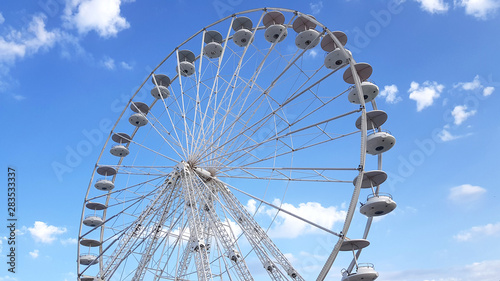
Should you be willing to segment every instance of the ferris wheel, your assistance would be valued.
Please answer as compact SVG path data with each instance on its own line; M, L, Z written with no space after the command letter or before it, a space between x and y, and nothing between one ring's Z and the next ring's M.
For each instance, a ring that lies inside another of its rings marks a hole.
M264 8L237 13L206 26L173 49L140 86L114 125L98 159L85 196L78 241L78 281L137 280L305 280L299 269L290 260L272 234L275 225L285 216L336 239L316 276L324 281L340 251L351 251L354 259L341 271L342 281L373 280L379 277L372 264L358 263L362 249L371 244L367 239L372 219L390 212L397 207L391 195L380 192L387 175L382 169L382 154L393 147L396 138L381 128L388 116L375 105L378 87L370 80L372 68L369 64L356 62L345 46L348 37L342 31L331 31L312 16L288 9ZM282 203L315 197L329 205L347 202L341 222L329 228L287 207ZM348 231L354 221L367 221L362 237L351 237Z

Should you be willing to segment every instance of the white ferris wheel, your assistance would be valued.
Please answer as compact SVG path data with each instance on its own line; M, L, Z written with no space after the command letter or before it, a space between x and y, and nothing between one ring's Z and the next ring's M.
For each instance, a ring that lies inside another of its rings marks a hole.
M317 272L317 280L324 280L340 251L352 251L353 259L341 272L343 281L374 280L379 276L372 264L358 263L362 249L370 244L367 238L373 217L387 214L397 207L391 196L381 192L381 185L388 177L382 170L382 154L393 147L396 138L381 128L388 115L377 108L375 101L379 89L370 79L372 68L369 64L356 62L345 46L348 37L341 31L331 31L312 16L288 9L264 8L234 14L205 27L174 48L141 85L114 125L99 157L85 196L78 241L78 281L139 280L305 280L299 269L292 264L277 243L272 241L270 233L280 214L335 238L328 258L322 262L322 270ZM331 228L325 227L283 207L282 203L301 196L316 196L329 204L348 203L342 221ZM351 237L348 232L353 221L367 221L362 237ZM274 211L274 215L264 219L258 216L259 210ZM249 200L255 203L255 209L246 207Z

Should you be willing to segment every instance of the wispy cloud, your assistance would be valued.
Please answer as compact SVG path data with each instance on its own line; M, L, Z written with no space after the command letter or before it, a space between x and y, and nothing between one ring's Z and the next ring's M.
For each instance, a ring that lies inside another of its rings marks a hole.
M113 59L109 57L105 57L101 62L101 65L105 67L106 69L110 70L114 70L115 68L115 64L114 59Z
M450 188L448 199L454 203L460 204L473 202L481 198L487 191L483 188L479 186L475 186L468 184L464 184L462 185Z
M309 3L309 4L311 11L312 14L315 15L320 13L323 7L323 2L321 1L319 1L315 3Z
M440 95L444 88L444 85L438 83L434 81L425 81L421 86L418 82L412 81L410 87L408 91L410 93L409 98L417 102L417 111L419 112L428 107L432 105L436 99L440 97Z
M500 260L489 260L485 261L481 261L454 267L446 267L440 266L433 269L412 269L395 272L380 272L384 277L385 281L397 281L401 280L410 281L420 281L424 280L443 281L477 280L483 280L494 281L498 280L498 276L500 275Z
M466 137L472 135L471 133L463 135L455 135L450 132L450 127L449 125L445 125L443 128L437 135L440 139L441 141L446 142L452 141L461 138Z
M77 243L77 239L75 238L69 238L65 239L62 239L60 240L61 244L66 246L67 245L76 245Z
M39 250L37 249L33 250L35 251L29 252L29 255L34 259L38 258L39 254Z
M132 70L133 68L132 66L127 63L122 61L120 64L122 68L128 70Z
M3 16L1 12L0 13L0 24L3 24L5 22L5 18Z
M467 230L462 231L458 233L459 234L453 236L455 240L456 240L460 242L464 242L472 240L480 240L485 237L490 236L500 236L500 222L493 224L491 223L486 225L480 226L475 226Z

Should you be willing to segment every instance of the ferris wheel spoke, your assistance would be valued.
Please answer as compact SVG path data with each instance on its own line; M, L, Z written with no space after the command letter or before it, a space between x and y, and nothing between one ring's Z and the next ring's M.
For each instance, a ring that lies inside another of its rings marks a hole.
M170 211L174 206L174 202L172 202L173 199L180 197L180 188L175 188L174 191L166 196L163 203L165 207L162 208L156 215L159 219L153 223L153 228L150 234L153 237L150 237L144 250L141 251L141 260L135 272L136 272L133 280L143 280L146 272L145 270L148 263L150 263L159 241L162 235L162 228L166 221L176 213L175 211L171 212Z
M133 223L130 224L126 232L125 231L121 240L120 238L119 244L114 250L112 255L104 267L101 275L104 277L111 276L116 271L123 260L132 253L134 246L138 247L137 239L132 239L134 236L138 236L143 233L145 228L141 228L143 224L151 218L153 214L159 203L164 201L163 196L170 191L171 193L174 189L164 188L158 190L154 200L150 202L148 206Z
M150 115L153 122L151 122L151 125L155 132L159 134L165 141L169 146L175 153L179 158L181 154L174 147L174 146L181 150L184 154L184 148L178 137L178 135L174 136L169 132L169 131L153 113L148 114ZM179 129L176 125L171 122L172 129L176 132L180 131L179 130ZM170 120L170 111L166 111L169 118ZM172 139L169 141L167 140L169 139L162 134L164 134L167 136Z
M272 278L278 280L286 280L286 277L276 265L280 265L288 275L295 274L295 280L304 280L297 272L285 256L272 241L267 234L254 219L252 215L248 213L243 205L240 203L223 182L218 181L217 184L220 190L220 194L222 198L227 205L230 212L232 212L232 216L237 220L244 233L260 260L263 266L265 267ZM276 263L271 260L270 255L276 260Z
M312 129L317 131L314 135L326 137L326 140L321 140L316 143L300 146L294 148L288 147L289 151L275 156L281 156L286 155L292 152L297 151L334 140L359 132L360 131L354 131L354 132L334 137L327 134L319 125L327 124L333 121L351 114L359 112L359 110L355 110L316 123L300 128L295 129L289 132L285 131L290 129L290 127L282 129L280 132L286 132L278 136L272 135L259 142L248 136L241 134L237 137L241 138L243 136L247 138L247 140L241 141L238 149L227 152L211 158L211 161L225 158L229 158L234 155L239 155L239 157L232 157L234 159L225 164L229 166L244 156L249 156L250 152L274 141L282 140L287 137L298 135L304 131ZM258 163L264 160L258 159ZM255 135L254 131L251 135ZM256 131L258 131L258 127Z

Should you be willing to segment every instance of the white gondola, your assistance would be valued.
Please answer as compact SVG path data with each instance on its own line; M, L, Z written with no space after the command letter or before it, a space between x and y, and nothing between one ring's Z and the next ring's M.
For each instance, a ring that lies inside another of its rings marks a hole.
M367 153L374 155L376 155L385 152L389 150L395 145L396 141L395 137L390 134L389 132L385 131L378 131L380 132L375 132L367 136Z
M364 100L365 103L372 101L378 94L379 90L378 86L370 82L365 81L361 83L362 92L362 96ZM361 103L358 97L359 93L359 92L355 85L350 91L348 95L348 100L352 103L356 104L360 104Z
M79 259L79 263L82 265L94 265L98 263L97 255L88 253L90 254L84 254L80 255Z
M204 55L210 58L219 58L222 54L223 48L221 44L223 42L223 38L221 34L217 31L211 30L213 31L209 31L205 32L204 42L206 43L206 44L203 50Z
M359 251L364 248L370 245L369 241L365 239L353 239L351 240L344 240L341 246L340 251L351 251L353 255L353 260L356 267L356 272L351 272L353 265L348 269L344 269L341 271L342 275L342 281L359 281L374 280L378 277L378 273L374 269L373 264L366 263L358 264L357 257L355 251Z
M235 19L234 20L232 26L232 27L235 32L233 35L233 42L240 47L244 47L253 42L253 34L251 30L253 28L253 24L251 20L247 17L239 17Z
M129 123L137 127L141 127L147 124L148 122L147 118L141 113L135 113L129 117Z
M113 148L110 149L110 153L115 156L120 157L124 157L128 155L129 153L129 151L127 147L121 144L117 144L111 147Z
M85 217L83 221L83 224L90 227L96 227L102 225L104 221L103 221L102 217L101 217L97 215L89 215Z
M390 194L384 194L380 193L376 195L374 194L369 195L366 202L360 207L360 212L368 217L372 217L385 215L393 211L397 206L396 202L395 202Z
M170 96L170 92L166 86L160 85L159 86L155 86L151 91L151 95L156 99L165 99L169 97Z
M109 191L113 189L114 187L114 183L111 181L107 179L99 179L94 185L96 189L103 191Z
M300 32L297 36L295 40L295 44L298 48L303 49L311 49L317 46L320 42L321 37L319 32L317 30L311 29L312 30L308 30Z
M348 60L352 55L352 53L348 50L347 49L344 53L341 49L337 48L326 56L324 62L325 67L329 69L335 70L340 68L343 67L348 64Z
M312 49L320 43L321 38L321 34L316 29L316 24L309 19L304 16L299 16L293 23L292 27L298 34L295 40L295 45L300 49ZM312 18L314 17L308 16Z
M179 72L181 76L188 77L195 73L195 69L194 62L196 57L195 57L194 53L189 50L182 50L178 52L179 65L177 71L178 72Z
M273 43L282 42L286 37L288 33L287 29L284 24L285 19L284 15L280 12L277 11L267 12L263 18L263 22L266 27L265 38L268 42Z
M377 279L379 275L374 269L374 268L373 264L365 263L361 264L359 264L355 273L349 273L346 271L342 271L342 281L371 281Z
M162 74L153 74L151 80L152 84L156 86L162 86L167 87L169 86L171 82L170 78L166 75Z

